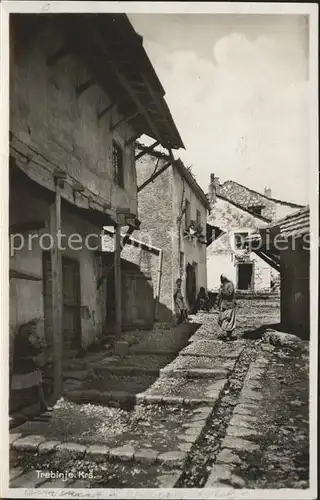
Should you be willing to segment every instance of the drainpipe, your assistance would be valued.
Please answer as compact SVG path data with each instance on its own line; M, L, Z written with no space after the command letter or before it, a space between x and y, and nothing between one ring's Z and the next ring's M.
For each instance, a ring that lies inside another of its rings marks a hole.
M159 308L160 297L161 285L162 272L163 256L163 251L159 250L158 268L157 273L157 279L156 294L155 301L156 299L155 309L154 320L156 320Z

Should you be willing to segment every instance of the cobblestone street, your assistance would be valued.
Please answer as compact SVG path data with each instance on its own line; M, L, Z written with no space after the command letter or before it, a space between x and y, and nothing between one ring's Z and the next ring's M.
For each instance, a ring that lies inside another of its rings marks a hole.
M227 343L218 339L217 312L200 313L190 320L201 325L175 359L167 360L167 364L159 363L159 376L146 380L141 373L141 365L135 364L144 382L139 387L127 386L126 393L132 392L135 403L132 408L110 407L108 400L105 406L67 401L58 402L50 421L40 422L31 421L11 430L11 476L10 487L63 488L171 487L182 488L198 487L263 488L308 488L308 343L293 341L275 346L270 335L279 320L279 303L278 299L238 300L236 339ZM164 356L163 351L156 352L153 345L153 357ZM130 362L128 376L134 376L134 371ZM57 479L57 472L65 476Z

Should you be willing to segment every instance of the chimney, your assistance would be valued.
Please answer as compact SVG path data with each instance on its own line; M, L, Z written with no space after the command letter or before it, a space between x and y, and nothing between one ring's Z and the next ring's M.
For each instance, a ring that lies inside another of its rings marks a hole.
M210 178L209 191L208 193L209 197L209 201L212 205L213 204L216 202L216 195L217 187L221 186L220 185L219 177L215 176L215 174L210 174Z
M270 187L265 187L264 191L264 195L270 198L272 197L272 192Z

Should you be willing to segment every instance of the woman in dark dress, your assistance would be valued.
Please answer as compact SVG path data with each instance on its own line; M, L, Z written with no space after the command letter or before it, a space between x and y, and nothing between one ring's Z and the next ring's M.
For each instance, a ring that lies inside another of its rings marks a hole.
M44 348L44 344L36 333L36 323L31 321L31 322L21 325L15 338L14 343L13 370L13 374L11 380L11 390L20 390L27 389L32 387L36 388L41 411L45 412L53 410L46 402L42 385L42 374L39 367L40 363L39 358L43 356Z
M219 314L218 323L221 328L223 333L218 337L225 340L231 340L232 336L232 332L234 331L236 324L236 315L235 310L236 306L235 297L235 289L233 283L225 276L221 274L220 280L221 284L218 296L218 300Z

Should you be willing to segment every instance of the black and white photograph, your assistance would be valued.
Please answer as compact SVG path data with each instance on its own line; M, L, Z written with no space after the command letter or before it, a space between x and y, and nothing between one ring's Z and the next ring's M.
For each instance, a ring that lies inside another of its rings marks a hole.
M71 2L2 2L1 6L1 274L1 498L279 498L316 499L317 442L318 230L318 187L317 84L318 4L253 3Z

